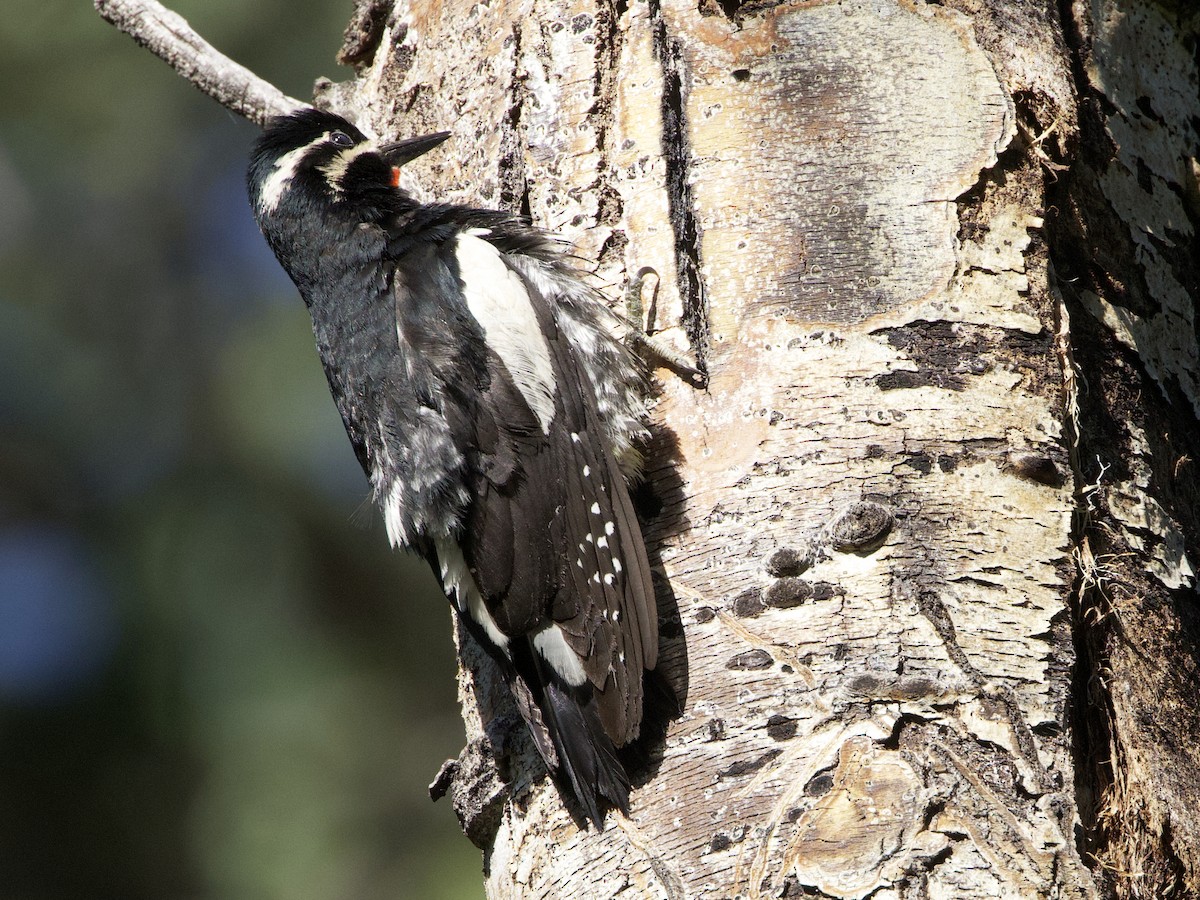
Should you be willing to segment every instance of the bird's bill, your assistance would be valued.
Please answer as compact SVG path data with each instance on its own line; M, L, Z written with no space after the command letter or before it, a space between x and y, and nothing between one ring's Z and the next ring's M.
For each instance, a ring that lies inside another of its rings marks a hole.
M438 132L431 134L409 138L380 146L379 151L392 166L401 166L423 155L441 144L450 137L450 132Z

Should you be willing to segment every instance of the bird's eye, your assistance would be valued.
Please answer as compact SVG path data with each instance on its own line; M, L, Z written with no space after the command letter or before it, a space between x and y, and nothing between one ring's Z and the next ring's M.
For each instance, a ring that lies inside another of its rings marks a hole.
M330 140L337 146L346 148L354 146L354 140L346 133L339 131L334 131L330 136Z

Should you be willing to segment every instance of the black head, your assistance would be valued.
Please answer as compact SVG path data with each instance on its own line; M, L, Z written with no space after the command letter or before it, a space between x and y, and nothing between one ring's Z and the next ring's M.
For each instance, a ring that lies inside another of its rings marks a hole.
M291 199L302 197L306 203L319 203L365 210L389 206L389 201L405 197L398 189L398 167L435 147L448 137L448 133L439 133L385 145L378 145L347 120L334 114L310 108L272 119L255 145L248 173L248 185L252 206L260 220L269 216Z

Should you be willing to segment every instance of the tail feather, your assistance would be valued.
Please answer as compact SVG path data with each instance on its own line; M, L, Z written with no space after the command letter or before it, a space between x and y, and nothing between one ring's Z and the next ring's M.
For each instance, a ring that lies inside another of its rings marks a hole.
M591 696L582 704L569 688L560 687L552 679L545 689L543 710L545 722L557 752L561 774L565 774L573 793L582 805L587 816L600 830L603 826L602 804L615 807L628 814L630 781L613 744L603 729L595 700Z
M630 779L613 742L604 729L598 704L590 683L576 688L566 684L534 648L531 641L514 641L510 646L511 656L499 653L483 633L483 628L468 615L461 615L460 620L476 640L500 666L520 714L530 732L536 749L563 792L573 794L588 819L602 830L604 808L616 808L629 814Z

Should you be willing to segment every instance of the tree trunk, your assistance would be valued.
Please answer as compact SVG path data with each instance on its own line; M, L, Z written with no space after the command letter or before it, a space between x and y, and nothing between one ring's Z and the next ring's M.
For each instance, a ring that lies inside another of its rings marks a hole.
M1200 551L1200 369L1197 343L1200 93L1197 89L1197 15L1184 0L1000 0L788 2L717 0L360 0L341 57L359 69L355 82L318 85L318 101L390 135L452 128L452 148L405 169L427 196L522 211L570 241L610 296L646 265L660 275L646 325L708 368L706 391L662 371L641 510L660 578L665 667L687 698L635 793L631 820L613 814L604 832L579 830L520 731L502 727L510 711L491 665L465 641L461 694L471 747L444 778L468 833L483 849L490 898L671 897L1183 897L1200 895L1200 701L1197 696L1200 625L1191 563ZM509 761L501 781L483 736Z
M394 132L453 127L455 152L428 159L417 180L438 197L517 209L567 237L610 290L647 265L661 275L649 327L702 359L712 377L706 392L664 375L643 505L651 551L661 563L667 666L688 684L686 706L634 801L633 817L599 833L577 829L520 739L509 786L496 781L488 754L466 754L453 781L458 810L484 852L490 898L791 896L814 891L833 897L1193 896L1200 888L1200 769L1197 765L1196 614L1191 565L1200 533L1197 505L1196 146L1195 22L1167 5L1099 0L1061 8L1033 3L796 3L659 0L476 2L447 0L362 8L344 54L358 61L360 80L322 98ZM473 655L461 691L471 739L503 706L486 663Z
M1076 739L1080 752L1079 813L1089 828L1085 845L1119 897L1200 897L1200 612L1193 565L1200 556L1200 425L1200 329L1195 302L1200 295L1200 82L1197 51L1200 12L1193 3L1120 3L1108 0L1075 1L1070 24L1078 104L1078 150L1069 173L1053 192L1054 217L1047 220L1059 288L1067 304L1076 378L1070 383L1077 399L1079 524L1072 547L1076 558L1080 715Z

